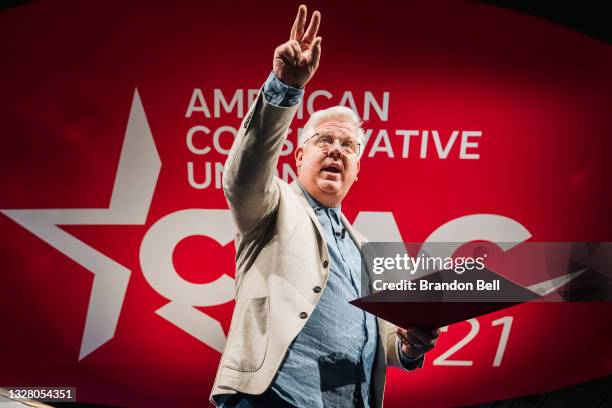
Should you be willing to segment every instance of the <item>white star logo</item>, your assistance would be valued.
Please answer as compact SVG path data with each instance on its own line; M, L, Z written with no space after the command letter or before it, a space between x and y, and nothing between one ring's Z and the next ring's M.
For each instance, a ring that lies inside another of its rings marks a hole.
M143 225L146 220L161 167L161 163L138 91L135 90L109 208L98 209L22 209L0 210L7 216L94 274L93 286L91 291L83 336L79 354L79 360L88 355L114 337L131 271L122 265L58 227L58 225Z

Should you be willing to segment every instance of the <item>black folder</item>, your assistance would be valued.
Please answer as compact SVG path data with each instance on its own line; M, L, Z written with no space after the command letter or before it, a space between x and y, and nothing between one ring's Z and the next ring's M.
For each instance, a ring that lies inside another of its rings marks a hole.
M480 270L467 271L463 274L458 274L453 270L442 270L426 276L413 279L418 288L421 284L420 280L424 280L431 283L450 283L454 281L474 283L472 290L413 291L403 290L384 290L349 302L360 308L400 327L406 328L412 326L425 330L429 330L470 319L536 299L541 298L538 294L486 268ZM485 282L499 281L499 290L491 291L478 291L476 284L479 279Z

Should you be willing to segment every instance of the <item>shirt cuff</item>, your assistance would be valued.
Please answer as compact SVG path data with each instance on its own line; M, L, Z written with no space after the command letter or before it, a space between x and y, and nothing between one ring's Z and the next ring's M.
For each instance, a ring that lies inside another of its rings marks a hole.
M266 100L270 103L277 106L286 107L297 105L301 100L304 94L304 89L297 88L284 84L281 80L277 78L275 74L271 72L266 81L263 90Z
M401 348L401 341L398 337L396 344L398 354L402 365L405 369L409 370L413 370L419 368L423 366L424 354L422 354L416 358L407 357L404 353Z

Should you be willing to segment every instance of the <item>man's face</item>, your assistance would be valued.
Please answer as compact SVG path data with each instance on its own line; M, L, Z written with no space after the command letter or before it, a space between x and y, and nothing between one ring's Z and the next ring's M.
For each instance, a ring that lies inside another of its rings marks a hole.
M297 148L295 152L296 166L298 170L298 180L314 198L330 208L338 206L356 179L360 167L360 163L357 154L350 156L345 153L341 145L341 140L345 143L356 142L353 127L347 122L340 120L328 120L315 125L315 134L333 136L336 140L327 148L320 148L315 142L317 137L312 138L301 147Z

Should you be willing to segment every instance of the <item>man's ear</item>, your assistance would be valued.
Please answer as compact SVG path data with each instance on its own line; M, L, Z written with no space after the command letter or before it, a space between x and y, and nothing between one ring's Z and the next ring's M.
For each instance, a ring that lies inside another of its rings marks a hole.
M360 160L358 159L356 163L357 170L356 172L355 181L359 180L358 179L358 174L360 170Z
M299 147L298 146L294 152L295 162L298 173L300 172L300 170L302 159L304 152L304 150L302 146Z

